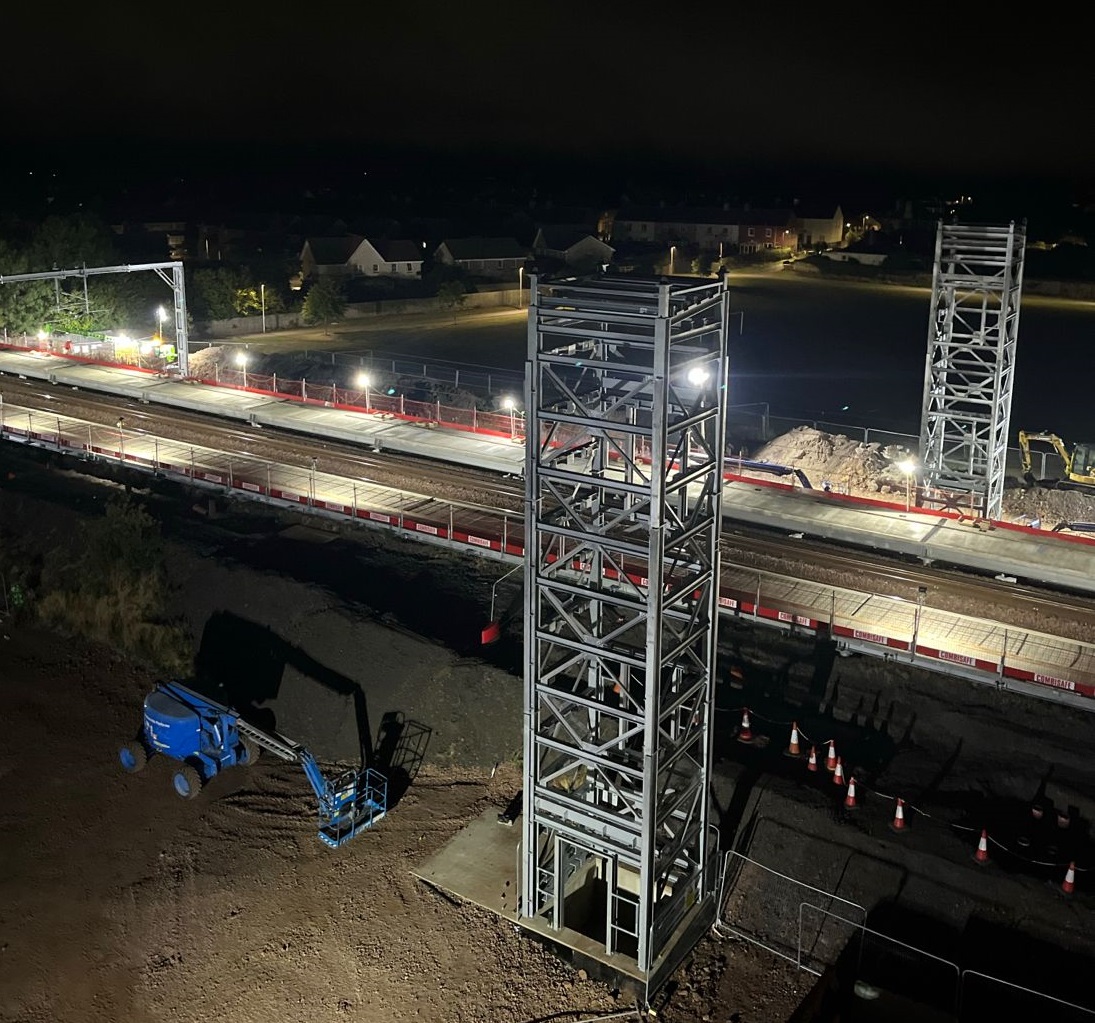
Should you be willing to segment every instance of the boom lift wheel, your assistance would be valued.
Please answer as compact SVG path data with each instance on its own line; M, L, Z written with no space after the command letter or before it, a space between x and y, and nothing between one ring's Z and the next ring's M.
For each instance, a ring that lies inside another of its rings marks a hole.
M147 764L147 753L143 744L138 741L134 740L123 745L119 751L119 760L123 769L130 773L136 773L142 770Z
M194 799L199 793L202 786L202 777L196 768L189 764L184 764L175 771L172 777L172 785L177 795L184 799Z

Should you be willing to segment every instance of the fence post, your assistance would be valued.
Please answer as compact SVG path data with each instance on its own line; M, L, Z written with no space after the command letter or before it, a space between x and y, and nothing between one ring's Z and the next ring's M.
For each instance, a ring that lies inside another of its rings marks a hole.
M301 382L302 396L302 400L307 400L306 385L306 378L302 378Z

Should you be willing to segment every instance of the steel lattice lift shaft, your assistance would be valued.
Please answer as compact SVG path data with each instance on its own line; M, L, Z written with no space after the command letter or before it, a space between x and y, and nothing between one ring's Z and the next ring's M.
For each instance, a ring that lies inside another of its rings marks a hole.
M524 815L522 841L521 915L523 924L575 948L595 948L653 990L663 982L713 919L717 839L709 807L718 595L722 473L724 452L728 292L724 282L597 277L544 282L531 280L527 396Z

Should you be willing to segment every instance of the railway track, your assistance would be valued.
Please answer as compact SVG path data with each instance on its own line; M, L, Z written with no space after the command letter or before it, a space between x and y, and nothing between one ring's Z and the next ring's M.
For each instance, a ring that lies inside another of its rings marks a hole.
M506 479L492 472L446 462L441 479L436 461L389 451L374 454L366 447L333 439L317 443L315 438L262 427L245 427L186 410L162 411L157 407L110 395L93 395L73 390L49 390L37 383L4 378L4 391L9 401L75 417L106 426L115 426L121 418L127 430L152 434L168 440L230 450L243 456L309 468L314 465L319 470L362 480L514 512L523 510L524 483Z
M309 468L454 501L518 513L523 510L524 482L503 477L494 472L392 452L375 453L361 446L333 439L317 443L315 438L267 428L242 426L199 413L173 409L169 412L128 399L79 391L43 388L38 382L4 378L4 393L10 403L77 417L108 427L123 421L126 431L147 433L175 441L233 451L246 457ZM1095 614L1095 600L968 574L955 569L922 566L896 556L874 551L868 554L822 542L765 536L762 530L737 525L723 532L723 562L835 586L863 588L909 602L922 598L933 607L969 614L971 607L982 609L985 617L1019 626L1046 616L1053 619L1058 632L1086 640Z

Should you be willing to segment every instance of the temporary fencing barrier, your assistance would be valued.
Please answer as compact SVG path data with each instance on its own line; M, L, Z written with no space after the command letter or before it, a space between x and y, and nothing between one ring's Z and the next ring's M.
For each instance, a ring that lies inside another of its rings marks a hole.
M993 685L1068 699L1080 706L1095 698L1095 644L1024 630L915 603L729 565L724 570L719 597L720 613L802 634L827 637L843 647L888 660L898 659ZM5 403L0 405L0 436L66 451L119 460L135 468L174 475L259 499L300 506L320 513L379 523L458 547L469 547L514 559L523 557L523 520L519 514L506 516L488 509L451 502L416 504L424 499L334 475L183 445L141 432L114 428ZM642 588L647 580L637 572L627 578Z
M817 898L829 900L865 921L867 912L863 906L785 874L734 849L725 855L720 886L719 909L715 926L716 932L734 935L793 963L816 976L820 976L825 967L835 964L842 953L853 931L844 925L819 919L816 927L804 929L800 909L804 899Z

